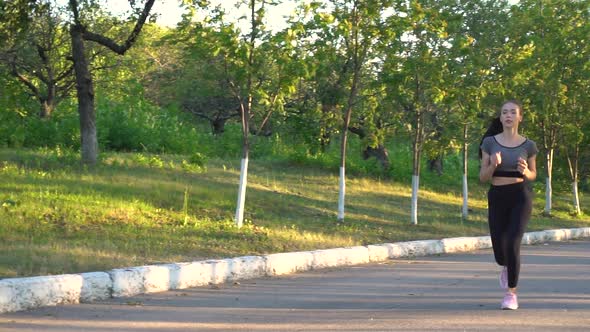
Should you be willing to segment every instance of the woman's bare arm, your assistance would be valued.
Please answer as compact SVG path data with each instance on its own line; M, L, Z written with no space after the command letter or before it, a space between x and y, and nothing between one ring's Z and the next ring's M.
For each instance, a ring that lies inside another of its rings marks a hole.
M490 181L493 176L493 174L497 167L501 162L501 156L500 152L490 155L487 153L482 151L482 156L480 174L480 182L486 182Z

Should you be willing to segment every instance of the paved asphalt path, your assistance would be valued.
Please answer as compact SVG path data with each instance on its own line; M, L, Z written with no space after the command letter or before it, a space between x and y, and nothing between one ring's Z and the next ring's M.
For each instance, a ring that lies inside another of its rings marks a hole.
M95 332L132 331L206 331L235 330L258 331L473 331L481 330L498 331L590 331L590 241L586 240L522 247L523 261L519 291L520 309L516 311L498 310L504 292L499 288L497 276L500 269L493 263L491 249L462 254L441 255L389 261L385 263L308 272L287 276L249 280L239 283L166 292L111 300L90 304L68 305L0 315L0 331L90 331Z

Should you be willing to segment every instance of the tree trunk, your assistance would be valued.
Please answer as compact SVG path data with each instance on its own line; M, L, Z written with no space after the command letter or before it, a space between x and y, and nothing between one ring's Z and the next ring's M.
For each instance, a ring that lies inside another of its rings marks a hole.
M335 107L330 105L323 104L321 110L322 108L322 118L320 121L320 149L322 152L326 152L329 145L330 145L332 133L332 129L331 124L329 120Z
M245 199L247 183L248 165L248 156L242 158L241 163L240 175L238 197L237 206L235 218L235 223L238 228L241 228L243 225L244 213ZM244 153L247 155L247 151Z
M347 140L353 106L356 97L360 74L360 69L358 55L358 49L355 49L354 62L354 70L351 85L350 92L348 96L347 105L342 132L341 151L340 184L338 211L338 221L344 221L344 215L345 181L345 172L346 156Z
M443 159L441 154L440 154L436 156L436 158L429 160L429 169L432 173L432 171L436 172L438 176L441 176L443 172Z
M222 118L220 119L216 119L210 120L211 125L212 127L212 131L214 135L220 135L224 132L225 128L225 124L227 120L227 119Z
M362 153L363 160L367 160L371 157L374 157L378 160L382 167L385 171L389 170L390 166L389 156L388 151L383 144L378 144L376 148L370 146L366 146ZM362 141L366 136L367 134L363 128L355 127L349 127L349 130L353 133L359 136Z
M579 215L581 214L581 210L579 201L578 186L578 181L577 179L572 183L573 195L573 199L574 213L575 215Z
M49 78L49 82L47 82L47 96L43 98L40 98L41 107L40 110L40 118L45 119L50 118L57 104L56 97L57 88L56 87L57 82L54 81L53 75L50 69L48 74Z
M251 96L249 96L246 106L242 103L240 108L241 112L243 138L242 155L239 187L237 205L235 219L235 225L239 228L241 228L243 224L244 214L245 199L247 183L249 148L249 119L251 103Z
M463 179L462 184L463 182L462 191L463 198L462 213L462 217L465 221L468 217L468 184L467 180L468 168L468 155L467 130L468 132L467 124L465 124L463 130Z
M78 104L78 109L80 120L81 144L81 159L84 164L92 165L96 164L98 156L98 147L96 125L96 117L94 105L94 94L93 83L87 60L84 53L84 44L82 27L78 25L72 25L70 32L72 40L72 54L76 79L76 83Z
M418 224L417 214L418 196L419 187L420 167L420 161L422 144L423 130L424 132L422 115L420 111L416 118L416 123L413 142L413 165L412 188L411 213L411 223L415 225Z
M363 152L363 159L369 159L370 157L374 157L378 160L382 167L385 171L389 170L390 166L388 151L383 144L377 144L379 145L375 148L368 146L366 148Z
M419 224L418 223L417 214L418 207L417 209L418 202L419 180L419 175L413 174L412 177L412 187L411 208L411 223L415 225Z
M41 104L39 116L43 119L49 119L51 116L55 107L54 102L53 102L49 100L44 100Z
M547 172L546 183L546 202L544 212L547 215L551 215L552 203L552 167L553 153L553 149L548 149L548 150L546 154L546 168Z
M578 161L579 159L579 144L576 144L573 149L573 156L566 152L569 169L570 175L572 180L573 200L573 207L575 215L580 215L581 212L578 189L579 179Z
M47 84L47 97L42 101L41 106L41 111L40 118L50 118L57 104L56 96L57 92L57 83L54 78L54 76L51 70L48 70L49 81ZM46 66L49 67L49 65Z
M342 132L341 147L341 162L340 167L339 190L338 213L337 217L338 221L344 221L345 193L345 173L346 155L347 139L348 129L350 121L352 108L352 104L353 103L349 102L344 121L344 124Z
M428 166L430 172L436 172L438 176L441 176L443 172L443 149L439 149L434 158L429 160ZM438 111L434 111L436 112L431 113L429 117L431 123L434 130L432 138L435 141L440 141L443 135L443 128L440 124L439 116Z
M344 123L342 131L341 152L340 181L340 183L338 221L344 221L344 209L345 187L345 172L346 156L347 140L353 106L357 93L358 82L360 74L360 68L357 66L355 66L355 71L353 75L351 88L347 103L347 107L344 119ZM355 63L359 59L355 59Z
M249 121L251 115L252 99L252 70L254 62L254 54L257 29L254 4L255 6L255 0L250 1L251 18L251 30L249 43L250 47L248 57L248 73L246 87L246 99L238 98L240 105L240 112L243 138L242 136L242 155L239 188L235 219L235 225L239 228L241 228L243 224L246 189L247 185L248 162L249 152L249 132L250 128Z

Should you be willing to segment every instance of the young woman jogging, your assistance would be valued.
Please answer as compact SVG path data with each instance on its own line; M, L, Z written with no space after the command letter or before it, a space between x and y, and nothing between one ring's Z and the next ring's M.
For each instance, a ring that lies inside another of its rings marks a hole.
M480 153L481 158L480 181L485 182L491 181L491 186L488 192L488 216L489 226L495 260L502 268L500 275L500 285L506 292L500 308L514 310L518 308L518 304L516 292L520 269L520 251L521 241L532 211L532 194L525 182L532 181L536 178L536 155L538 151L535 142L520 135L518 131L519 125L523 119L523 109L521 103L515 100L510 100L503 104L500 111L500 116L494 120L482 140Z

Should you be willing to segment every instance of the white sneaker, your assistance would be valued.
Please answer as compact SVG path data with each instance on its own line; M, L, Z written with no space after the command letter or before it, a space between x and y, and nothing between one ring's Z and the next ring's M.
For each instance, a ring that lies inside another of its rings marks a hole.
M501 305L501 309L506 310L514 310L518 309L518 303L516 294L511 292L507 292L505 295Z

